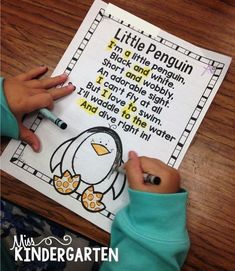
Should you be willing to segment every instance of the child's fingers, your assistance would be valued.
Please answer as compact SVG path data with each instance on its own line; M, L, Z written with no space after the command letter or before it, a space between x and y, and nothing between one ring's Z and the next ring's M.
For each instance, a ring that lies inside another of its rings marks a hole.
M129 159L126 163L125 167L130 188L141 191L156 193L177 193L180 188L180 176L177 170L168 166L164 163L157 159L145 157L138 157L134 152L130 152ZM144 182L144 173L146 173L160 178L160 183L156 185L154 184Z
M65 96L71 93L75 90L75 86L74 86L71 84L68 85L64 87L60 88L53 88L49 90L41 89L40 87L42 86L38 85L37 87L35 82L35 89L34 87L30 88L29 86L27 91L30 96L36 95L38 94L47 93L51 95L53 100L56 100ZM35 80L33 80L29 82L33 82ZM39 81L38 82L39 84Z
M50 90L49 92L53 99L54 100L56 100L65 96L71 93L75 90L75 87L71 84L70 84L66 86L61 88L55 88Z
M140 162L139 158L135 152L131 151L129 153L129 159L125 165L126 172L129 185L130 188L137 190L142 190L143 182L143 173Z
M57 87L55 86L62 84L67 80L68 76L67 74L61 74L61 75L49 78L47 78L40 80L41 86L42 88L49 89L53 87Z
M24 141L30 145L32 149L36 152L39 152L40 148L40 141L38 137L33 132L28 129L21 123L19 125L20 135L20 139Z
M179 191L180 185L180 176L177 170L169 166L157 159L145 157L141 157L140 159L142 168L144 172L160 178L161 180L160 184L156 185L148 183L145 183L144 191L160 193L175 193Z
M48 68L45 66L38 66L40 67L36 67L32 69L25 73L23 73L15 77L19 80L22 81L24 81L31 80L37 77L42 75L47 72Z
M25 113L29 113L39 109L44 108L52 109L53 107L53 100L52 96L48 93L41 93L36 95L35 95L28 98L27 101L26 107L25 109Z
M164 179L181 179L177 170L169 166L158 159L146 157L142 157L140 158L141 162L141 165L145 173L150 173L153 175L158 176Z
M28 88L33 90L38 88L47 90L58 85L62 84L67 80L68 76L65 74L61 74L63 75L55 76L57 77L48 78L40 80L35 79L33 80L26 81L25 84Z

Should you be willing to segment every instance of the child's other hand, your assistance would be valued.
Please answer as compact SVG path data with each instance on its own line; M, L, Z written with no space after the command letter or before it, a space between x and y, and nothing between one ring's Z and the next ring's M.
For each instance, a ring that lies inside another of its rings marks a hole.
M145 157L138 157L135 152L131 151L129 154L129 160L126 162L125 167L130 189L137 190L146 192L159 193L177 193L180 188L180 175L176 169L172 168L160 161L161 160ZM159 185L152 184L148 183L144 183L143 173L148 173L152 175L160 177L161 181Z
M67 75L63 74L59 76L53 78L49 78L38 80L37 78L41 76L47 72L48 68L45 66L40 66L20 75L4 80L4 91L7 102L10 109L16 118L19 126L20 139L25 141L32 147L35 152L39 151L40 147L40 142L37 136L23 125L22 120L23 116L26 114L42 108L52 109L53 105L53 101L69 94L74 91L74 86L70 85L60 88L55 88L56 86L64 83L67 79Z

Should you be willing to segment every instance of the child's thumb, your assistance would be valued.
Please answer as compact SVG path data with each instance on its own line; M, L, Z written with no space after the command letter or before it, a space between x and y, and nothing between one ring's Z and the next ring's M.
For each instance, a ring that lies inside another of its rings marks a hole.
M125 163L125 167L128 181L129 185L130 188L133 189L138 190L142 190L143 184L143 172L141 166L140 160L138 156L134 151L130 151L129 154L129 160Z
M28 129L21 123L19 125L20 135L20 139L24 141L30 145L31 147L35 152L39 152L40 148L40 143L39 139L33 132Z

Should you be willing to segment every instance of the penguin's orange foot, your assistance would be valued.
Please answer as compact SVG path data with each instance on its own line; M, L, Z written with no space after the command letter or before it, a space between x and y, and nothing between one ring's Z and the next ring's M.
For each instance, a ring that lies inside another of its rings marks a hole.
M76 175L72 176L70 172L67 169L62 175L61 177L54 175L53 178L53 184L56 191L62 194L67 195L65 194L70 194L76 191L80 184L80 175Z
M82 194L82 203L84 208L91 212L99 212L105 209L106 208L105 204L102 203L103 194L99 192L95 192L94 190L94 186L89 186Z

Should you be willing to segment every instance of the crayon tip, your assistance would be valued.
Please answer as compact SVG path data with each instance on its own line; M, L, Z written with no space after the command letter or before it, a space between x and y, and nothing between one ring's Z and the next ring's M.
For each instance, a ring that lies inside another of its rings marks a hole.
M62 123L60 126L60 128L64 130L65 129L67 128L67 124L66 123Z

